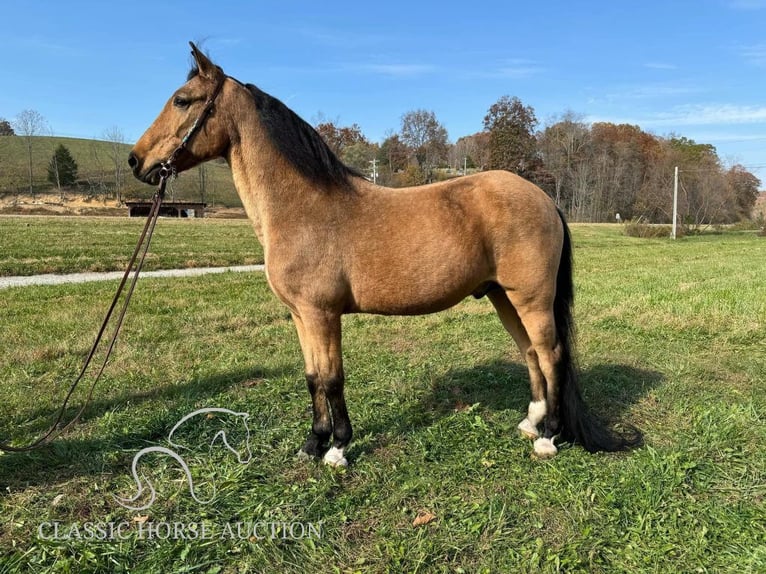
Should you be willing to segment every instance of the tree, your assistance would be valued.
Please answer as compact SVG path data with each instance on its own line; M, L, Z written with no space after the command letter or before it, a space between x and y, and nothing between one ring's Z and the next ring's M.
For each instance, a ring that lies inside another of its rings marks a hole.
M115 193L115 199L121 203L122 201L121 191L124 183L124 167L127 163L126 158L125 141L125 137L121 129L115 125L103 131L104 140L110 143L107 153L114 169Z
M406 169L407 165L409 152L406 145L402 142L398 134L389 134L379 148L378 158L381 168L382 181L390 185L393 181L393 175Z
M370 144L357 124L353 124L348 127L338 127L335 122L329 121L324 121L315 126L315 128L329 146L338 157L342 157L346 148L358 144Z
M591 143L590 130L581 117L568 110L559 121L546 127L539 136L538 145L546 168L554 178L553 196L557 206L568 211L570 216L573 216L573 204L578 203L578 189L575 183L582 181L578 173L583 164L588 160L588 149Z
M758 196L761 183L760 179L748 171L741 165L738 164L731 167L726 173L727 182L733 192L734 198L733 215L740 219L750 218Z
M488 162L488 146L489 136L487 132L480 132L472 135L459 138L450 149L449 153L450 165L454 168L462 170L464 166L471 168L484 169Z
M14 130L24 137L28 154L28 179L30 196L34 197L33 178L33 169L32 150L34 137L42 133L46 126L46 122L43 116L35 110L27 109L19 113L14 123Z
M433 111L420 109L405 113L401 119L401 127L400 140L410 149L411 157L416 160L427 181L430 181L433 168L446 159L449 147L447 130L438 121Z
M615 213L619 213L624 217L629 218L633 217L633 207L647 178L647 173L661 151L659 142L656 137L641 130L638 126L626 124L595 123L591 131L593 157L600 167L595 183L598 202L593 208L594 220L613 220Z
M484 128L489 134L489 169L505 169L524 176L534 171L538 163L536 140L533 132L538 122L535 116L534 109L530 106L524 106L519 98L505 95L490 107L484 119Z
M78 167L76 162L67 148L61 143L56 149L49 163L48 170L48 180L60 190L64 187L73 185L77 179L77 171Z
M4 118L0 118L0 136L11 136L15 135L14 129L9 121Z
M379 149L377 144L371 144L365 140L344 147L341 159L345 164L363 173L371 173L371 161L377 157Z
M198 180L198 186L200 197L200 203L206 203L210 177L209 178L208 167L206 163L202 163L197 166Z

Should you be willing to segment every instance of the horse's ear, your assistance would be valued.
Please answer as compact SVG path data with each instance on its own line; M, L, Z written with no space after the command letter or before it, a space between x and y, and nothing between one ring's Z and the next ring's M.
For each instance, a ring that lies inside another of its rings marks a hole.
M208 59L196 46L193 42L189 42L192 50L192 56L194 57L195 63L201 77L210 79L215 77L219 72L219 68Z

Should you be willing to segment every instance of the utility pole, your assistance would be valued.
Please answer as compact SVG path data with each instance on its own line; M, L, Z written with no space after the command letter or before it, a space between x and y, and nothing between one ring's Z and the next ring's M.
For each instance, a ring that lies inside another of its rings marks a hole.
M377 174L378 176L377 167L377 159L373 159L368 162L372 164L372 179L374 184L378 183L377 182Z
M464 166L463 175L467 175L467 156L464 156Z
M672 227L671 238L675 240L677 235L677 213L678 191L679 174L679 170L678 166L675 166L674 175L674 182L673 205L673 212Z

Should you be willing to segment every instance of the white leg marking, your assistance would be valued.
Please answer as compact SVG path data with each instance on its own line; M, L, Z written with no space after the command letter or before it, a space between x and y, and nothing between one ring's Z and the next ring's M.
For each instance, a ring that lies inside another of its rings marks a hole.
M554 457L557 453L557 449L553 442L553 440L548 438L539 438L534 441L534 455L540 458L549 458Z
M542 421L546 414L546 400L540 400L538 401L534 401L529 403L528 409L528 413L527 417L531 423L535 426Z
M532 439L536 439L540 436L536 426L542 421L546 413L546 403L544 399L539 401L534 401L529 403L527 416L518 426L518 428L525 437Z
M333 446L328 450L323 459L325 463L331 466L336 467L345 467L349 465L343 453L344 448L337 448Z
M530 439L535 439L539 437L539 432L535 425L530 422L528 418L525 418L519 423L518 428L523 436Z

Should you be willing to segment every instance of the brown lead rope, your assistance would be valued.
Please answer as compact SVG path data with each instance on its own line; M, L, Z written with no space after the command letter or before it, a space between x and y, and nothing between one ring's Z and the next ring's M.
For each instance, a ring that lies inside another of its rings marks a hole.
M164 196L168 179L173 171L162 166L160 174L160 183L154 195L151 209L135 249L94 342L79 374L70 387L53 425L41 436L33 442L24 446L16 446L6 443L0 443L0 450L10 452L27 452L43 446L57 437L77 422L91 401L94 389L105 368L115 344L149 247ZM90 387L85 402L73 418L63 426L59 428L71 397L87 371L105 332L124 288L128 282L132 270L133 276L120 311L115 328L109 342L104 359Z

